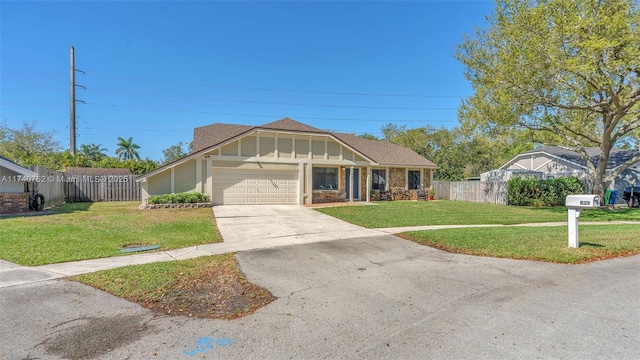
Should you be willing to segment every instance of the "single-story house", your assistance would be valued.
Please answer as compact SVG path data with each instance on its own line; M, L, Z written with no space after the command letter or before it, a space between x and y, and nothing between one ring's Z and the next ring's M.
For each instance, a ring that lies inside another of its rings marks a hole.
M591 186L591 179L588 173L584 157L578 153L573 151L553 146L543 146L539 148L524 152L519 154L498 169L505 170L528 171L541 172L544 179L574 176L586 182L587 186ZM609 190L619 190L617 202L621 204L622 200L621 195L624 188L633 184L640 184L640 162L633 165L626 170L611 183ZM616 169L624 163L638 154L638 150L613 149L608 160L606 172L610 173ZM599 158L599 148L588 148L586 149L592 163L596 164Z
M149 197L168 193L199 192L209 194L213 205L230 204L307 204L327 202L369 200L372 190L401 190L409 198L416 198L418 185L431 186L435 164L410 149L383 141L370 140L349 134L324 131L285 117L280 120L259 126L238 125L217 123L194 129L192 152L187 156L136 178L142 185L142 203L146 204Z
M28 183L38 180L38 174L17 164L0 155L0 213L12 213L25 212L29 210L29 202Z

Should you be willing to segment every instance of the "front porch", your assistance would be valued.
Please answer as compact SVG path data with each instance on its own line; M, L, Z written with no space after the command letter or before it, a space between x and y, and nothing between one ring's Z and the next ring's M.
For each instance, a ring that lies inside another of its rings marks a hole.
M380 190L389 192L390 200L418 200L418 186L423 185L425 189L430 189L433 179L433 170L423 168L377 167L339 166L337 167L314 167L312 182L313 186L310 203L307 200L306 204L320 204L380 200Z

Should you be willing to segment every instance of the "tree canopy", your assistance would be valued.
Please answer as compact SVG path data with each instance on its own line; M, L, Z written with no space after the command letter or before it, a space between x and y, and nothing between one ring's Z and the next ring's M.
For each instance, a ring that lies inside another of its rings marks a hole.
M177 144L171 146L166 149L162 150L163 158L160 162L162 166L163 165L167 164L174 161L182 158L188 155L188 152L183 150L184 143L182 141Z
M640 27L639 3L632 0L541 0L535 1L505 0L496 2L496 12L488 19L490 26L486 29L478 29L474 37L467 37L459 47L456 56L466 68L465 75L472 84L475 93L461 106L460 117L463 122L513 129L530 129L539 141L575 150L584 156L588 171L594 183L593 191L601 193L612 180L629 166L640 161L640 156L631 159L610 174L606 173L606 165L612 148L624 145L638 147L640 123ZM586 147L598 147L600 151L599 161L593 165L586 151Z

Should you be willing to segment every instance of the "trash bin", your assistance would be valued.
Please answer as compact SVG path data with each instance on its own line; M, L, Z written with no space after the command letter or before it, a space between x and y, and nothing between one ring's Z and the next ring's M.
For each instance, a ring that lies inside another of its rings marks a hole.
M612 190L609 198L607 202L608 205L612 205L616 204L616 200L619 193L619 191L617 190Z
M608 189L605 192L605 204L610 204L610 199L612 191Z

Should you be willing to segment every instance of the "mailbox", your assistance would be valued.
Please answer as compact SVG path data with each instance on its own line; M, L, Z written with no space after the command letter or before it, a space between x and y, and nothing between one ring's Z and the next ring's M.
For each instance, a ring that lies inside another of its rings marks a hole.
M588 208L596 208L600 207L600 195L570 195L566 197L565 205L568 209L568 244L570 248L578 248L579 244L578 219L582 210Z
M595 208L600 207L600 195L569 195L566 199L565 206L569 208L578 208L582 209L587 208Z

